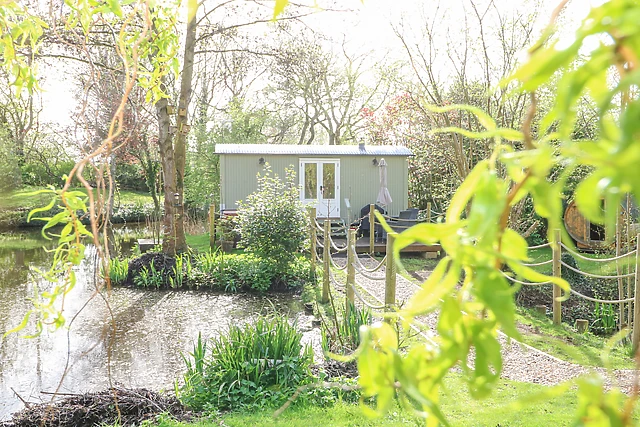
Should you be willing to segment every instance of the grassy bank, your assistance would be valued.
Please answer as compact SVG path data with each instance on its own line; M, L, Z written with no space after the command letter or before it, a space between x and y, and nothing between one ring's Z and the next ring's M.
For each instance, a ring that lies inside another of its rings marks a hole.
M531 310L519 307L516 320L522 334L523 342L565 361L585 366L604 367L612 369L634 369L636 366L632 356L630 343L614 343L605 337L597 336L589 332L582 334L576 332L574 328L566 324L554 325L550 318Z
M51 193L32 194L44 188L30 187L6 193L0 195L0 228L7 229L29 226L38 226L42 223L38 221L33 221L27 224L27 218L30 211L37 208L46 206L51 200ZM144 220L145 216L153 212L153 202L151 196L146 192L119 191L116 195L114 201L114 213L113 218L114 222L131 221L131 222ZM83 187L77 190L85 191Z
M441 394L441 408L452 426L496 427L519 426L533 427L542 426L568 426L577 408L577 399L573 391L559 398L555 394L553 388L537 385L502 380L490 397L482 400L475 400L470 398L464 383L459 376L453 374L446 384L446 389ZM255 412L233 412L213 417L205 421L190 423L180 423L168 420L163 420L151 425L159 427L211 427L215 426L242 427L268 427L272 426L291 427L304 427L321 425L330 426L408 426L424 425L422 420L411 413L396 406L384 417L369 419L358 406L344 403L338 403L330 407L301 406L288 409L279 417L274 419L272 409Z

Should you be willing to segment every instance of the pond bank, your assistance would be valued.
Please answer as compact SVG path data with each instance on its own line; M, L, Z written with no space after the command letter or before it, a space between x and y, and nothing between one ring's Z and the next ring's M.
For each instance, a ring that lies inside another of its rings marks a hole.
M154 390L172 390L175 379L185 370L181 354L191 351L199 332L206 338L215 336L227 330L228 325L252 321L259 315L272 314L287 317L299 323L306 323L301 298L290 294L223 294L218 292L185 290L177 291L148 291L132 288L112 288L109 294L95 295L93 257L95 250L88 246L86 258L76 271L78 283L65 299L65 317L69 323L73 319L70 330L45 331L37 338L25 339L14 333L0 341L0 421L24 406L11 389L28 401L37 402L47 398L41 392L54 392L62 380L61 391L67 393L81 393L104 390L112 383L128 388L146 388ZM0 331L7 331L19 324L30 305L29 299L37 288L44 291L51 285L40 281L32 268L48 268L50 255L40 247L28 249L0 248ZM41 235L35 232L21 236L37 242ZM31 323L25 331L31 333L33 329ZM115 331L111 329L112 320L116 325ZM40 240L41 246L47 242Z

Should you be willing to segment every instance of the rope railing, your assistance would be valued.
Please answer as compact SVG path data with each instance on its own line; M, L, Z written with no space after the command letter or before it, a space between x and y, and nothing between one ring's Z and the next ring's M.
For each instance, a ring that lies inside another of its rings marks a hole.
M392 223L403 222L415 224L416 223L426 222L426 219L415 218L413 219L402 218L387 216L389 215L382 214L382 216L388 223Z
M355 283L351 285L347 283L342 283L338 282L333 273L330 270L330 279L333 284L338 288L345 289L349 288L353 290L355 296L366 306L372 309L377 310L381 310L385 308L385 305L374 305L368 302L360 293ZM375 298L372 294L365 290L369 295Z
M625 254L620 255L615 257L607 258L594 258L585 256L573 250L569 247L562 243L561 244L562 248L566 250L573 256L585 260L595 262L610 262L622 259L634 254L638 251L636 249Z
M372 273L379 270L384 266L386 265L387 257L386 253L384 257L380 262L379 260L379 262L374 258L370 256L369 257L377 262L377 266L373 268L367 268L361 261L354 249L353 251L356 256L355 255L355 260L361 269L367 272Z
M538 249L550 246L552 244L548 242L543 244L533 246L529 246L528 248L529 250L534 249Z
M386 257L373 268L367 268L358 256L355 246L355 230L349 229L346 247L338 247L330 236L330 224L325 222L323 230L323 243L319 243L315 230L321 228L315 219L310 226L313 248L322 247L322 256L319 256L317 250L314 259L322 263L324 269L323 280L323 302L328 301L329 287L331 283L346 290L347 302L352 304L355 298L373 309L383 309L391 311L396 304L395 290L397 274L395 264L393 247L396 233L387 233ZM561 242L561 230L555 230L552 242L559 242L559 244L546 243L528 247L529 250L552 247L552 259L521 264L527 267L537 267L552 264L552 277L560 278L564 268L587 277L606 280L618 280L620 285L622 279L632 279L627 285L627 292L618 291L618 299L601 299L590 297L571 288L569 294L595 303L620 305L620 313L624 312L624 304L629 304L628 317L624 323L633 325L632 339L634 347L640 346L640 270L638 266L640 262L640 234L638 235L636 249L625 254L609 258L592 258L579 254ZM563 249L577 258L596 263L614 262L619 266L618 261L623 260L635 255L635 271L624 274L608 275L596 274L583 271L564 262L561 257ZM553 323L557 324L561 323L562 291L559 285L550 280L542 282L532 282L520 279L504 272L500 272L511 282L525 286L538 286L551 285L553 293L552 302ZM384 305L371 304L363 297L362 290L373 295L355 281L356 273L368 280L385 281L385 292ZM347 252L347 263L343 266L338 265L331 255L331 249ZM335 278L331 270L332 266L338 270L346 270L347 284L341 284ZM375 216L370 213L370 255L374 250ZM370 274L381 269L385 265L385 276ZM620 324L626 319L619 318ZM416 222L416 220L407 220L407 222ZM379 250L379 246L375 246L375 250ZM634 305L633 311L630 302Z
M576 291L572 288L570 290L572 294L574 294L586 300L598 303L609 304L617 304L629 302L633 302L634 298L621 299L617 300L605 300L589 297Z
M348 248L346 244L344 247L338 247L335 243L335 242L331 236L330 234L329 236L329 241L332 249L333 248L336 252L340 253L341 252L345 252L347 249Z
M582 271L579 269L573 267L564 262L565 261L560 260L560 264L565 267L575 272L583 275L589 277L601 279L614 279L631 277L635 277L635 272L626 274L612 276L606 275L598 275Z
M549 260L548 260L536 263L522 263L523 266L532 267L545 265L553 263L553 260L551 259Z
M356 253L355 248L350 248L353 255L354 263L354 267L357 272L363 276L369 279L374 280L386 280L386 276L377 276L369 274L370 272L364 267Z
M332 283L337 287L343 289L347 288L347 284L339 283L330 269L329 272L329 277Z
M543 285L550 284L552 283L551 281L539 282L527 282L521 281L511 276L504 272L501 272L504 277L513 282L516 283L527 286L538 286Z
M331 263L332 266L338 270L344 270L347 268L348 264L346 262L344 266L339 266L335 261L333 257L329 253L329 259Z
M372 275L363 270L362 270L356 265L354 267L357 273L368 279L373 280L383 281L386 280L386 276L378 276Z
M372 309L377 310L382 310L386 308L384 304L378 305L374 305L365 300L359 292L357 286L353 285L352 286L354 293L354 295L366 306ZM372 296L374 296L367 291L365 292L369 293Z

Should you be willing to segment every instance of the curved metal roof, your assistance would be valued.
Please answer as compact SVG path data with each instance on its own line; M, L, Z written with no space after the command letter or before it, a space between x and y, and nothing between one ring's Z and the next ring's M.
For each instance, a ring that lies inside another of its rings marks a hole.
M408 148L400 146L347 145L297 145L275 144L217 144L215 147L215 154L244 154L277 155L338 156L363 155L378 156L413 156L413 153Z

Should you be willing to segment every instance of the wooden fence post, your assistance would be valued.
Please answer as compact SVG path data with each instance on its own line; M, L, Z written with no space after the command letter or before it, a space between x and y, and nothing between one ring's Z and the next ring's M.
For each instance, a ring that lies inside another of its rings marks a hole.
M351 308L353 306L355 293L354 294L355 278L355 261L354 257L355 251L356 229L349 229L347 237L347 271L346 294L346 317L348 318L350 314Z
M386 272L385 281L385 311L393 311L396 304L396 265L394 251L394 244L397 233L387 233L386 254L386 261L385 268Z
M427 202L426 215L426 221L427 223L431 223L432 221L432 217L431 202Z
M553 277L561 277L561 237L560 230L554 230L554 240L552 244L553 256ZM552 303L553 319L553 324L560 325L562 317L561 312L561 303L559 299L561 296L561 288L557 284L553 284L553 299Z
M636 252L635 275L635 287L634 300L633 323L632 341L634 353L637 352L640 341L640 321L637 320L640 319L640 275L639 271L640 261L640 234L638 234L636 240Z
M617 214L615 232L616 250L615 254L618 258L622 252L622 238L621 234L620 213L618 208ZM630 325L629 318L625 323L625 306L622 301L619 305L619 330L622 330L624 323ZM618 287L618 299L625 299L624 284L624 279L621 277L618 277L617 281ZM621 276L622 274L622 270L620 264L620 262L617 258L616 263L616 275Z
M330 272L330 229L330 221L326 218L324 222L323 245L323 284L322 297L321 302L326 303L329 301L329 292L330 280L329 276Z
M370 204L369 221L370 230L369 231L370 235L369 244L369 251L371 255L373 255L375 246L375 241L374 243L375 235L375 204Z
M312 207L308 209L309 217L309 230L310 246L311 264L311 268L312 276L315 281L316 273L316 267L317 245L317 238L316 227L315 223L316 217L316 207Z
M214 249L215 245L215 217L216 205L214 204L210 204L209 211L209 235L210 249Z

